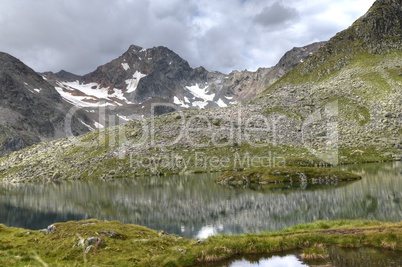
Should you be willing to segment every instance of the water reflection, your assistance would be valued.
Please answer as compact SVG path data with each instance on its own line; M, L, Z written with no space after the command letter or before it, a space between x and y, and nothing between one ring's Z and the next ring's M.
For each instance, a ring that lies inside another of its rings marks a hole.
M213 174L202 174L183 176L174 176L165 178L153 177L108 181L70 181L54 184L33 184L14 186L9 185L0 188L0 223L33 229L43 228L55 221L62 221L95 217L100 219L115 220L142 225L155 229L160 229L187 237L195 237L204 238L210 235L222 233L233 234L283 229L297 224L321 220L366 218L387 221L402 221L402 182L400 173L402 166L400 162L391 163L349 166L348 168L362 175L362 180L340 186L326 186L319 190L301 189L274 191L227 188L213 183Z
M296 256L292 255L288 255L283 257L277 256L267 259L262 259L252 262L245 259L236 261L231 264L230 267L258 267L256 266L263 267L299 267L308 266L299 260ZM223 265L226 266L228 265Z
M400 252L383 250L373 248L345 249L336 246L328 247L329 258L325 260L315 260L304 261L300 259L299 253L296 252L292 255L267 255L263 256L259 255L251 255L236 259L237 258L217 263L200 265L200 267L271 267L278 267L321 266L332 267L337 266L360 267L367 267L402 266L402 256Z

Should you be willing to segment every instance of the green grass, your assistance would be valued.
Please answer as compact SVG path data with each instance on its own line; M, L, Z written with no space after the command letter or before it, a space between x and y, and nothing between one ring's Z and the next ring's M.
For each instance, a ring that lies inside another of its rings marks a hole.
M114 221L110 222L93 220L56 223L56 230L49 235L25 229L11 228L0 225L0 266L193 266L198 263L217 261L241 255L260 253L270 253L288 251L296 249L310 257L317 257L326 256L326 246L357 247L369 246L391 250L402 250L402 223L382 223L374 221L357 220L353 221L319 221L314 223L295 226L278 232L270 232L258 234L246 234L229 236L225 235L213 236L202 242L158 231L151 230L141 226L124 224ZM97 237L99 242L95 242L90 245L84 241L91 237Z
M370 122L370 118L371 118L369 109L360 103L359 103L355 100L347 97L335 96L331 96L331 97L327 99L327 104L335 102L337 103L338 110L340 119L345 120L349 120L353 119L354 121L358 123L359 126L363 126L368 123Z
M343 148L339 148L340 164L344 165L349 164L366 163L381 162L394 161L391 155L386 154L374 146L368 146L366 147ZM396 155L398 151L394 151Z
M301 121L303 120L303 116L300 113L291 111L287 109L279 107L270 107L272 108L268 108L263 111L262 114L267 115L273 114L275 113L280 114L293 119L297 121Z
M400 66L399 68L391 69L386 70L388 74L389 74L392 79L393 80L398 82L402 82L402 69Z
M369 90L366 88L361 89L360 92L362 95L366 94L365 97L366 99L375 100L381 99L386 97L392 90L392 88L388 82L382 75L381 73L375 72L368 72L366 73L361 75L362 79L369 83L370 85L374 87L374 90Z
M315 243L313 246L303 249L301 256L302 259L307 260L318 260L325 259L329 257L328 251L325 246L321 243Z

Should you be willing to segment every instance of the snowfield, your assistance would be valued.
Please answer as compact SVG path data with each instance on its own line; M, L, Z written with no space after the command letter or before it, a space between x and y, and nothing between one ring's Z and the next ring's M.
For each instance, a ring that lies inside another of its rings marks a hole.
M82 84L77 81L73 82L64 82L58 83L59 87L55 87L59 94L67 101L71 103L76 106L85 107L113 106L121 106L124 104L133 104L125 98L123 91L120 89L115 89L101 88L99 84L95 83Z
M137 88L139 82L142 78L146 77L146 75L141 73L141 72L136 71L133 75L133 79L129 79L125 80L125 82L127 85L127 93L131 93L135 91Z

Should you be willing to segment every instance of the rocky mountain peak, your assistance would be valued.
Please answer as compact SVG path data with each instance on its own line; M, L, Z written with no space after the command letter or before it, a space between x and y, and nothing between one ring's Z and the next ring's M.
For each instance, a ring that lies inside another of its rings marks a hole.
M16 58L6 53L0 52L0 75L2 82L3 86L0 86L0 89L3 96L10 94L11 87L12 88L18 89L20 92L28 95L32 92L36 92L40 91L41 95L52 100L52 101L59 102L61 101L61 97L54 89L51 85L45 82L41 75L38 74L33 70Z
M352 29L356 32L357 36L363 41L364 45L368 48L371 53L377 53L388 52L386 50L400 47L402 43L402 0L377 0L365 15L363 16L352 25Z
M82 77L78 75L76 75L74 74L64 70L60 70L62 71L57 72L55 75L61 79L68 81L73 81L78 80Z
M64 132L64 122L65 116L71 107L68 103L64 102L53 86L48 83L43 77L14 57L5 53L0 53L0 156L36 143L45 140L49 140L67 136ZM83 113L74 117L71 125L71 130L76 134L80 134L89 130L81 121L89 121Z
M82 77L78 75L74 74L64 70L62 70L56 73L50 72L46 72L42 73L43 77L44 77L48 80L55 81L55 80L62 81L75 82L73 81L81 80Z
M145 49L139 46L132 45L119 57L99 67L94 71L82 77L78 77L63 71L53 75L56 79L46 76L53 84L61 95L70 102L84 107L96 107L100 105L107 105L123 107L129 105L129 110L133 110L133 105L137 106L136 110L141 110L141 114L147 116L153 114L142 107L149 106L153 103L165 103L174 104L179 108L225 107L232 104L247 101L261 92L291 69L320 49L323 43L316 43L304 47L294 48L283 57L276 67L268 68L261 68L256 71L234 71L228 75L215 71L209 71L202 67L192 68L187 61L168 48L161 46Z
M187 61L184 60L170 49L162 46L146 49L135 45L131 45L128 50L119 57L106 64L99 67L93 72L83 76L83 83L98 83L100 87L109 88L115 88L130 91L130 85L128 80L136 79L138 80L134 85L139 86L139 79L136 77L140 72L143 77L151 74L157 72L172 78L177 71L184 72L183 75L192 70L191 69Z
M316 52L322 47L324 46L326 42L315 42L315 43L302 47L295 47L289 51L285 53L285 54L280 60L276 66L276 67L281 68L285 72L286 72L298 65L299 63L303 63L308 57L313 55Z
M387 53L391 50L399 50L402 45L402 0L378 0L372 6L367 13L354 22L349 28L338 33L325 44L326 45L311 57L303 64L296 68L292 75L297 74L303 77L307 77L311 81L316 81L325 78L344 67L354 60L356 56L363 53L374 54L380 54Z
M128 51L126 52L131 51L136 51L141 52L139 51L143 50L143 47L142 47L132 44L131 46L130 44Z

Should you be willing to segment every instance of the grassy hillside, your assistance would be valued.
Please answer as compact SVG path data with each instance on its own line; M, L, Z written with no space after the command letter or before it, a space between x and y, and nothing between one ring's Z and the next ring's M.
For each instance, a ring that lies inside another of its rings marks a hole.
M372 221L338 221L330 222L320 221L315 223L297 226L278 232L270 232L259 234L248 234L236 236L216 236L208 238L204 241L187 239L160 231L151 230L144 227L133 225L127 225L117 222L108 222L96 220L88 220L53 224L54 229L49 233L6 227L0 224L0 265L5 266L140 266L193 266L193 264L217 261L240 255L260 253L271 253L295 250L311 258L325 256L328 246L334 245L346 248L354 248L368 246L391 250L402 250L402 240L401 223L383 223Z

